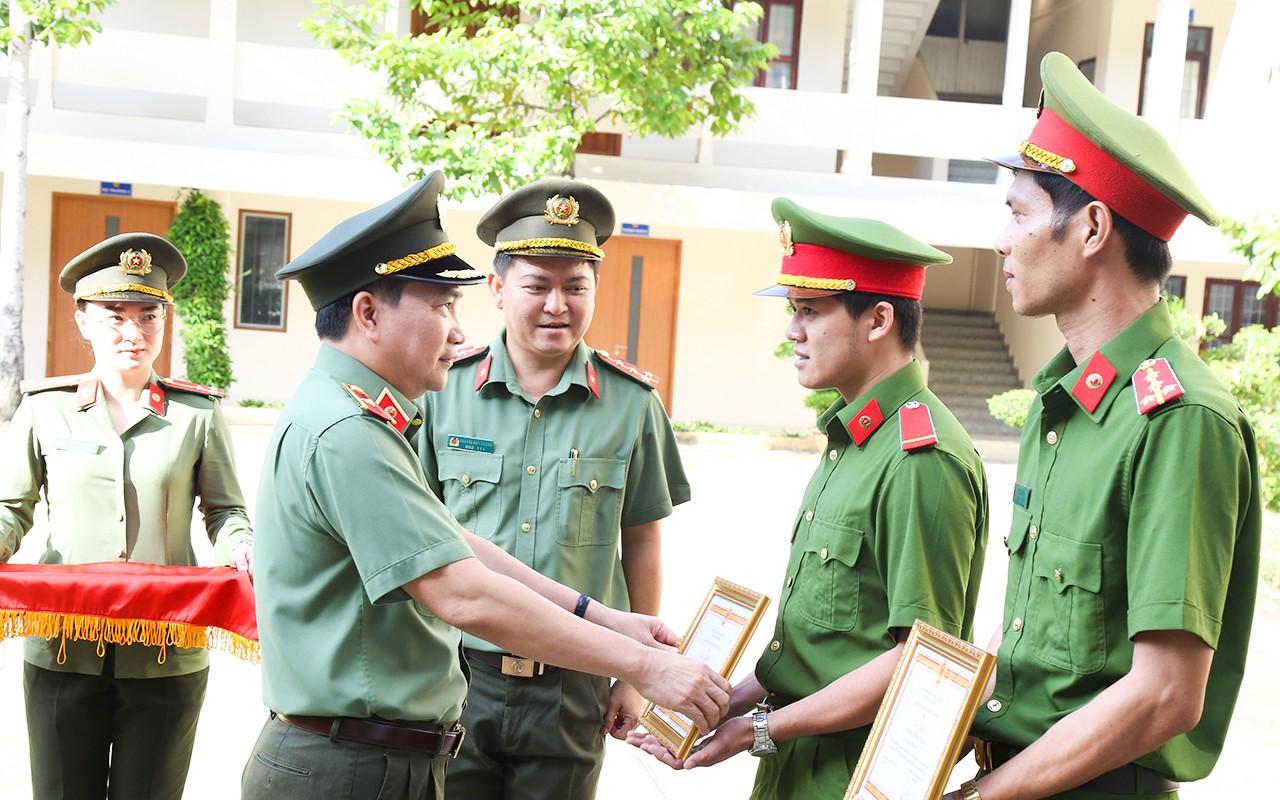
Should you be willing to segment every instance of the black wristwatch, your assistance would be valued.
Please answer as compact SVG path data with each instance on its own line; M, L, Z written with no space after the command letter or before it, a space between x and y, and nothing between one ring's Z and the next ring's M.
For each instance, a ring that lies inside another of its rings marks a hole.
M768 711L764 709L757 709L752 716L752 723L754 738L753 743L749 751L751 755L759 757L769 757L778 754L778 748L770 737L767 718Z

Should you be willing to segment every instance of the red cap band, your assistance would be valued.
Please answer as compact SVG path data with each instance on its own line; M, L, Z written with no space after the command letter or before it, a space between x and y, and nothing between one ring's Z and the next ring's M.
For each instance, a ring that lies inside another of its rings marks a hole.
M871 294L883 294L920 300L925 282L925 268L916 265L871 259L821 246L795 243L794 254L783 258L782 274L777 281L779 285L838 291L856 291Z
M1074 161L1074 169L1064 176L1112 208L1115 212L1162 241L1169 241L1187 216L1187 212L1073 128L1054 112L1046 108L1042 110L1039 120L1028 138L1029 143Z

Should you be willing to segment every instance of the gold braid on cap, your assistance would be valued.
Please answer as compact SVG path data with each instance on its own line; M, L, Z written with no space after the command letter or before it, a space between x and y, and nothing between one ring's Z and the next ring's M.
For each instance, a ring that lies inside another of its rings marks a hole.
M375 268L376 274L387 275L440 258L454 254L456 250L456 245L450 241L420 252L411 254L389 262L378 264Z
M572 250L592 255L602 260L605 256L604 251L594 245L574 239L546 237L495 243L495 249L500 252L515 250L560 248Z
M1024 140L1019 147L1019 152L1039 163L1065 174L1075 172L1076 166L1072 159L1053 153Z
M119 284L95 288L91 290L73 295L73 299L77 301L103 295L127 292L133 292L145 294L156 297L166 302L172 303L174 299L172 295L162 290L139 284Z
M850 279L813 278L786 274L781 274L776 284L801 288L827 290L851 291L856 288L856 282Z

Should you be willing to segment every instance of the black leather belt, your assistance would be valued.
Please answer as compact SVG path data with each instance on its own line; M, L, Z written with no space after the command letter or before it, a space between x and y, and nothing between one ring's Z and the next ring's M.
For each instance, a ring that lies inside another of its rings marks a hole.
M1165 777L1156 771L1133 764L1127 764L1097 776L1076 788L1112 794L1135 794L1140 791L1145 794L1156 794L1176 791L1180 784ZM1010 760L1019 752L1019 748L997 741L978 740L975 747L975 756L979 766L986 771L993 770Z
M447 755L455 758L465 736L465 731L459 724L448 732L437 726L419 726L370 718L359 718L287 715L272 712L277 718L293 726L328 737L332 741L343 741L427 753L436 756Z
M500 670L503 675L524 678L530 678L537 677L554 670L554 666L533 660L506 654L484 651L465 647L463 651L468 660L475 661Z

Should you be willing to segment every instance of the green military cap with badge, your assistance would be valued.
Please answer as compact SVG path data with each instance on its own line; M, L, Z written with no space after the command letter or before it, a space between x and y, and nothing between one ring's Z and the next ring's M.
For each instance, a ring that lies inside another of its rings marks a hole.
M849 291L902 297L919 300L923 292L926 266L952 262L950 255L912 237L893 226L876 220L832 216L810 210L787 198L776 198L772 204L772 213L778 225L783 256L782 270L775 285L759 291L757 295L797 298L816 298Z
M59 286L72 295L76 301L85 300L103 302L174 302L171 290L185 275L187 268L185 259L174 245L162 237L148 233L124 233L109 238L92 246L70 260L60 272Z
M1169 241L1189 213L1216 227L1219 215L1195 184L1166 140L1149 124L1107 98L1079 70L1068 56L1052 51L1041 60L1042 93L1037 122L1030 135L1021 144L1018 155L988 160L1013 169L1029 169L1063 176L1111 208L1116 213L1162 241Z
M600 247L612 234L616 223L613 206L601 191L586 183L568 178L550 178L531 183L517 189L500 199L479 221L476 232L480 239L497 250L512 255L560 257L599 261L606 255Z
M443 205L444 174L436 170L393 199L341 222L301 254L275 273L278 280L297 279L302 285L313 308L318 310L383 278L396 278L452 285L467 285L483 281L486 277L456 255L456 245L447 239L447 223Z

